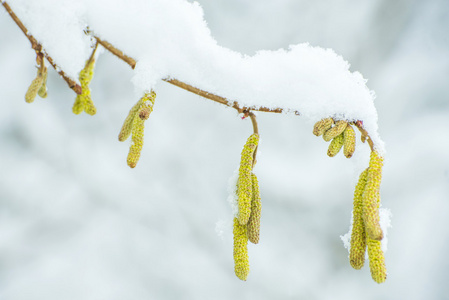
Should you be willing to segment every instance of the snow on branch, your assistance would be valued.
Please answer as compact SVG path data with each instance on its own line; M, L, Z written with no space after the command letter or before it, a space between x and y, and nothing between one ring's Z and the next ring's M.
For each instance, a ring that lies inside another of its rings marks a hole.
M253 56L246 56L218 45L211 35L203 16L203 12L198 3L190 3L184 0L114 0L105 5L104 1L96 0L71 1L67 0L43 0L39 1L11 0L9 3L28 30L33 33L34 38L57 63L57 70L63 72L64 76L74 81L90 54L91 38L83 32L87 29L105 48L114 49L134 68L133 84L142 92L155 89L159 81L164 80L213 100L236 108L289 113L299 113L315 122L328 117L347 120L351 122L363 121L363 128L368 132L373 145L380 153L384 153L384 145L377 132L377 113L373 102L375 94L366 87L366 81L360 73L349 71L349 64L332 50L313 47L307 44L294 45L275 51L259 51Z
M352 125L359 129L363 143L367 141L371 149L370 165L360 177L354 198L354 211L350 254L352 267L362 268L366 251L370 261L370 268L373 279L380 284L387 278L381 242L386 233L379 224L380 188L384 152L384 145L378 134L377 113L374 104L375 95L366 85L366 81L359 72L351 72L349 63L330 49L315 47L305 43L274 51L259 51L253 56L246 56L218 45L211 35L199 4L180 0L111 0L107 2L100 0L12 0L0 2L29 40L37 55L38 73L27 94L27 102L32 102L37 95L46 96L46 70L43 57L49 62L78 95L73 108L73 112L95 114L96 110L90 97L89 84L92 78L96 54L95 49L99 44L125 62L134 70L133 82L136 88L143 96L131 109L119 135L120 142L132 136L127 165L133 168L138 162L143 144L144 122L152 112L158 83L164 81L234 109L251 119L254 131L244 147L236 190L238 211L234 223L234 255L236 276L245 281L249 272L247 241L257 243L259 239L260 205L259 185L252 169L256 161L259 133L254 111L281 113L292 113L306 117L315 123L313 133L330 143L327 155L334 157L342 148L345 156L350 159L355 150L355 133Z

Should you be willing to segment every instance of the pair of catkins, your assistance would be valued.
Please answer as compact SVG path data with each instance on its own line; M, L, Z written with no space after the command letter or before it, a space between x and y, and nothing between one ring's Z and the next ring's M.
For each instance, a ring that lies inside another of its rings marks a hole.
M47 89L46 85L47 81L47 69L44 64L43 54L38 53L36 59L38 66L37 74L31 83L25 95L25 101L28 103L32 103L35 99L38 94L42 98L47 98Z
M249 273L248 240L256 245L259 241L261 209L261 202L258 181L256 175L252 172L255 161L255 155L259 140L259 135L254 132L248 139L242 151L236 192L238 209L237 215L234 218L234 226L233 230L234 238L234 255L235 273L238 278L242 280L246 280Z

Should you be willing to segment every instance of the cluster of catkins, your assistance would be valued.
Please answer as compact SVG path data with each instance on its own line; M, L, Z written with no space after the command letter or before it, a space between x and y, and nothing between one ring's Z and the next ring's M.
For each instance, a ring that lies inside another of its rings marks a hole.
M360 269L364 266L366 249L368 250L368 255L371 274L374 281L381 283L385 281L387 276L383 251L381 248L381 241L383 237L383 232L380 226L379 208L380 204L380 187L382 172L383 159L377 151L373 149L370 156L369 167L361 173L358 183L355 188L353 206L353 220L350 245L350 264L355 269ZM326 118L316 123L312 132L318 136L323 135L323 138L326 142L332 140L328 150L328 156L334 157L344 146L344 155L349 158L355 152L355 132L351 125L346 121L341 120L336 122L331 118ZM362 134L362 141L368 138Z
M131 134L132 136L132 141L127 159L127 164L133 169L138 162L143 145L144 131L144 121L148 119L152 111L156 96L154 91L144 92L144 96L133 106L124 122L119 135L119 141L126 141ZM96 108L91 98L91 92L89 86L94 73L96 45L90 57L86 62L84 69L80 70L79 81L82 89L80 94L77 95L72 109L73 113L78 114L85 112L90 115L96 115ZM43 53L38 52L36 61L38 66L37 76L32 82L25 96L25 100L29 103L33 102L37 94L44 99L47 95L47 89L46 85L47 77L47 69L44 65Z
M238 278L245 281L249 273L248 240L256 245L259 241L261 206L261 202L257 177L252 171L255 163L255 154L257 149L259 138L258 134L254 133L248 139L242 151L236 192L238 199L238 210L237 214L234 218L234 227L233 231L234 237L234 253L235 273Z
M328 156L333 157L338 154L343 146L343 150L344 154L347 158L351 158L355 150L355 132L353 128L347 121L341 120L336 122L331 118L326 118L316 123L314 127L313 132L316 136L323 136L323 139L327 142L331 141L327 152Z

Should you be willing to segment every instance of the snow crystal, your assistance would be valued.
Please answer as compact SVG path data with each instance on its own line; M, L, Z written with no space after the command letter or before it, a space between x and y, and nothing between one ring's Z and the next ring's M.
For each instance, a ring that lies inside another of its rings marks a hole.
M11 0L11 6L29 29L68 76L76 79L90 53L90 39L83 32L87 27L94 34L112 44L137 61L132 81L139 92L153 89L162 78L174 78L201 89L239 103L241 107L254 107L281 108L289 112L297 112L315 122L328 116L351 121L362 120L374 143L376 149L383 155L384 146L377 132L377 113L373 102L375 94L366 87L366 80L359 72L350 72L350 64L332 50L315 47L305 43L274 51L259 51L253 56L246 56L217 45L203 17L203 11L199 4L181 0L82 0L78 1L64 0L43 0L39 1Z

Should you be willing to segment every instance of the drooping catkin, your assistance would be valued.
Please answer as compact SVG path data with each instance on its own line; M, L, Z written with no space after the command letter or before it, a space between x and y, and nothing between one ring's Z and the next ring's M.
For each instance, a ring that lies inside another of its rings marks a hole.
M39 67L36 78L34 78L29 87L26 93L25 98L26 102L28 103L32 103L35 99L44 82L44 77L40 67Z
M131 168L135 167L140 157L141 151L143 146L144 138L144 120L138 117L135 117L133 121L132 128L132 144L131 144L127 159L127 163Z
M330 128L334 123L333 119L331 118L325 118L315 123L313 130L313 134L317 136L320 136Z
M131 109L128 114L123 124L120 132L118 137L119 141L123 142L124 141L131 135L133 121L141 106L143 97L137 101L137 102Z
M337 121L334 126L326 131L323 135L323 139L327 142L328 142L334 138L339 135L344 131L348 124L346 121L342 120L338 121Z
M245 225L241 225L238 219L234 217L234 225L233 229L234 241L234 250L233 252L235 268L235 273L238 278L245 281L249 273L249 261L247 243L248 245L247 226Z
M363 196L363 217L365 225L367 236L371 239L380 241L383 237L383 233L379 223L380 217L379 218L380 195L380 187L382 172L383 159L376 150L371 152L367 178L367 182Z
M242 151L241 155L241 159L239 171L239 175L237 184L238 206L238 219L241 225L247 225L251 212L252 186L251 174L252 170L253 162L253 155L256 148L258 144L259 138L258 134L254 133L248 138L246 143Z
M365 227L362 214L363 214L363 201L362 197L366 186L368 172L368 168L361 173L358 183L355 188L353 204L353 219L351 236L350 245L350 253L349 257L351 266L355 269L360 269L364 266L366 247L366 236Z
M260 232L260 228L261 208L262 208L259 187L258 180L255 174L253 173L251 174L252 182L252 191L251 212L250 217L247 224L247 230L249 241L256 245L259 241Z
M92 58L87 61L84 69L80 71L79 78L80 83L82 88L82 93L77 96L74 104L72 108L73 113L79 114L83 111L90 115L94 115L96 112L96 108L91 98L91 93L89 85L93 77L95 63L95 59Z
M46 98L47 96L47 87L46 85L47 81L47 77L48 73L47 69L44 65L42 69L42 74L43 80L42 84L38 91L38 95L42 98Z
M385 264L384 254L381 248L381 241L371 239L367 236L367 243L369 263L371 275L374 281L378 283L381 283L385 281L387 276L387 272Z
M355 145L356 141L355 132L352 126L348 124L346 128L343 133L344 137L344 147L343 151L344 155L348 158L352 157L352 156L355 151Z
M127 159L127 164L132 168L134 168L139 160L141 151L143 146L144 138L144 122L148 119L151 112L153 108L156 96L156 92L152 91L150 92L146 92L142 98L136 103L130 111L123 125L119 135L119 141L123 141L127 139L131 133L132 137L132 144L131 144Z
M342 133L334 138L333 139L329 145L327 154L329 157L333 157L338 154L342 147L344 142L344 138Z

